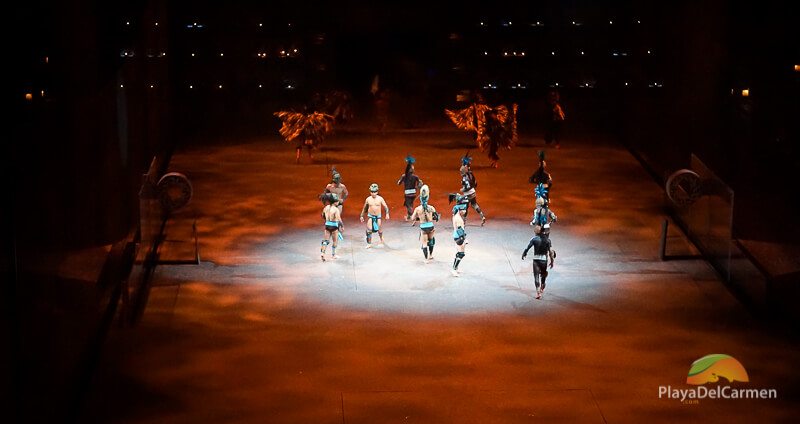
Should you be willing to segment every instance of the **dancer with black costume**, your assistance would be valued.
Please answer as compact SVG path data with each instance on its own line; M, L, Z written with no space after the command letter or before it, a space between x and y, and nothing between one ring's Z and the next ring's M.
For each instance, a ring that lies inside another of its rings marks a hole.
M406 164L405 172L400 177L396 184L404 186L404 206L406 207L407 213L405 220L407 221L411 219L411 216L414 209L413 204L417 194L417 190L425 184L422 181L415 173L415 169L414 164L416 160L410 154L405 158Z
M461 177L461 193L467 200L469 205L471 205L481 217L481 226L485 225L486 218L477 202L477 193L476 195L477 182L471 168L472 159L467 151L461 162L462 164L459 170ZM466 218L468 211L465 211L464 217Z
M541 234L541 226L535 226L535 234L530 240L522 255L522 260L525 260L530 249L534 248L533 263L534 282L536 289L536 299L541 299L546 286L546 279L548 275L548 259L549 261L549 268L553 269L556 253L552 248L551 243L549 238Z
M552 187L553 181L551 174L546 171L545 151L541 150L538 153L539 163L539 167L529 178L529 183L534 184L535 195L536 199L540 197L544 199L545 203L549 204L550 195Z

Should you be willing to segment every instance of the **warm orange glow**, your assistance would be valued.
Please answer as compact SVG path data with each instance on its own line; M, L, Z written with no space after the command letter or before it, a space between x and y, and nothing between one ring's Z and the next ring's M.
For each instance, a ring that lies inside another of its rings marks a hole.
M744 97L748 97L749 95L749 89L742 89L741 94Z
M794 64L794 69L796 72L800 72L800 65L796 64L795 66Z
M25 95L25 99L29 101L33 99L33 97L32 93L26 93Z

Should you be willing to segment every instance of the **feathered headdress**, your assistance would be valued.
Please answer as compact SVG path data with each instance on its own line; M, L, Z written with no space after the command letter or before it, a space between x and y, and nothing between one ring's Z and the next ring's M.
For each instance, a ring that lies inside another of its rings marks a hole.
M536 198L540 198L547 199L548 191L548 190L544 185L543 183L538 183L535 189L535 192Z

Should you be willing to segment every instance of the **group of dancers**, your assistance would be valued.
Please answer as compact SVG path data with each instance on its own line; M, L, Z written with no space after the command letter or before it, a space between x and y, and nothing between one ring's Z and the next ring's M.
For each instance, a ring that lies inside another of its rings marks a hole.
M532 252L534 281L536 288L536 298L540 299L545 289L548 269L553 267L556 253L550 240L551 224L557 221L557 216L550 208L550 191L552 187L552 176L547 172L544 152L539 152L539 167L529 179L534 186L535 205L530 223L535 233L522 253L522 261ZM396 183L403 186L406 212L405 220L413 226L419 225L420 248L426 262L433 261L436 242L435 224L439 222L440 215L436 208L430 204L431 190L415 173L415 158L408 154L405 170ZM459 266L466 255L465 249L467 244L466 220L470 206L480 215L482 227L486 222L486 218L477 201L477 182L471 168L472 159L467 153L461 160L459 171L461 176L461 189L457 192L448 194L448 202L454 205L451 209L453 230L452 235L456 250L450 273L456 277L460 276ZM323 262L327 260L327 248L331 247L330 259L336 259L336 247L343 238L343 228L342 213L343 205L350 194L341 180L341 174L333 168L331 181L319 197L323 203L324 236L320 248L320 257ZM389 208L384 198L379 194L380 188L376 182L369 186L370 195L366 198L360 213L360 221L365 224L365 234L366 248L372 248L374 233L378 235L380 245L384 243L382 219L390 220ZM418 194L420 203L413 207Z
M482 94L476 91L470 95L469 106L456 110L444 110L445 114L457 128L472 133L477 147L487 153L491 167L498 168L500 149L511 149L518 141L517 122L518 104L490 106ZM334 129L336 124L352 119L349 94L343 92L335 91L323 96L318 94L303 112L291 111L280 111L273 114L281 120L282 125L279 131L286 141L295 145L296 153L296 162L299 163L302 150L307 149L309 158L313 160L313 152ZM551 91L547 97L550 113L544 139L548 145L555 141L555 147L559 148L558 136L564 117L563 109L560 104L557 91ZM385 132L385 121L381 126L381 134Z

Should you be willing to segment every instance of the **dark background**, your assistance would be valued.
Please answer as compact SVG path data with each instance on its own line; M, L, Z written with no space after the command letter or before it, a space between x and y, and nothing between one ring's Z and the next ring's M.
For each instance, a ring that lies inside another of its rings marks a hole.
M4 202L2 271L7 280L3 316L13 320L17 311L33 305L59 315L35 302L26 288L38 285L43 277L25 267L45 254L113 243L124 238L137 223L140 179L155 154L166 158L175 147L276 134L279 122L270 114L279 109L304 107L314 93L335 89L352 93L356 118L344 127L356 131L371 128L374 112L371 85L376 74L390 95L392 128L450 128L441 109L458 106L455 95L464 90L482 90L491 102L520 102L520 129L523 137L541 138L545 92L557 86L569 118L566 138L612 135L631 149L660 183L673 170L688 166L690 153L698 154L735 192L734 237L794 244L799 238L796 173L798 168L798 90L800 82L797 16L785 2L656 2L588 1L497 2L478 5L444 2L314 2L102 1L49 2L35 1L16 4L8 15L6 100L8 113L8 136L3 139L4 179L10 202ZM19 326L3 326L3 340L19 340ZM2 355L24 355L26 345L12 342ZM297 48L294 58L279 55ZM2 375L16 375L12 364Z

